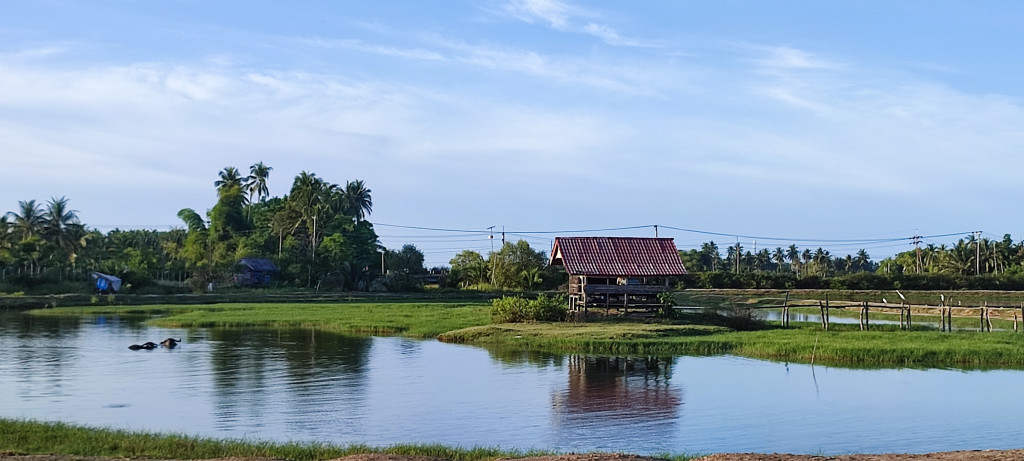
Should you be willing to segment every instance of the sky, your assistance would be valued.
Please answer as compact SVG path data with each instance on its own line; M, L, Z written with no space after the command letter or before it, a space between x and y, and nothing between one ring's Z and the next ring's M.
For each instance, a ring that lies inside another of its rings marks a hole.
M299 171L310 171L334 184L362 178L373 193L372 221L385 247L413 243L425 253L427 266L444 264L462 248L488 252L504 227L507 240L525 239L545 252L555 236L605 235L652 236L672 237L684 251L712 239L721 245L823 247L840 256L864 247L875 260L911 248L909 237L922 235L924 243L947 244L974 230L992 238L1024 236L1016 209L1024 192L1024 89L1024 3L1013 1L646 1L641 2L532 0L341 2L335 1L43 0L0 3L0 212L16 210L18 201L66 196L85 223L99 230L185 227L176 215L181 208L210 209L216 200L213 182L225 166L242 169L261 161L271 166L270 195L285 195Z

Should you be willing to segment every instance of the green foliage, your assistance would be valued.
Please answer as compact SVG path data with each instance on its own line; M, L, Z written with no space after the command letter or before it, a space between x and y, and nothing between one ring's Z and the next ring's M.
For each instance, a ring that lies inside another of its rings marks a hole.
M540 282L539 277L540 272L548 262L544 251L536 251L524 240L520 240L514 244L508 242L499 250L490 255L488 265L491 269L491 277L494 285L503 288L524 289L531 289Z
M451 278L460 288L468 288L469 286L483 284L489 282L489 267L486 261L480 253L470 250L464 250L449 261L451 272Z
M360 454L402 455L425 459L446 459L454 461L483 461L501 458L509 459L548 454L536 451L527 452L492 448L455 448L438 445L395 445L384 447L371 447L357 444L342 446L323 443L273 443L265 441L202 438L178 434L160 434L88 427L66 424L7 419L0 419L0 444L4 450L22 454L71 455L72 459L100 457L129 459L284 459L296 461L316 461L342 458Z
M551 299L543 294L532 300L527 300L519 296L503 297L492 301L491 314L492 322L497 323L545 322L560 321L566 319L567 307L565 297L560 295Z

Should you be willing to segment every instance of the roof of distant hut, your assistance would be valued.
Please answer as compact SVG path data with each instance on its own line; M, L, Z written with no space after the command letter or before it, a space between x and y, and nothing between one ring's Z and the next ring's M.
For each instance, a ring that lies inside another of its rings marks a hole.
M244 266L255 272L274 272L279 271L278 267L273 262L268 259L262 258L243 258L238 261L238 265Z
M551 254L550 265L564 265L568 273L572 275L605 276L664 276L683 275L687 273L682 263L672 238L600 237L559 237L555 239Z

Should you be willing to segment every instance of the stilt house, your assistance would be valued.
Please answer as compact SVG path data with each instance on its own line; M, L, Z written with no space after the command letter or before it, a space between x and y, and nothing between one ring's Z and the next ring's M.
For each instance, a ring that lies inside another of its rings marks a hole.
M620 309L626 313L630 307L640 308L659 305L658 295L670 290L668 278L687 274L672 238L592 237L557 237L554 242L551 254L550 264L564 266L569 276L569 286L568 290L570 310L578 311L590 308Z

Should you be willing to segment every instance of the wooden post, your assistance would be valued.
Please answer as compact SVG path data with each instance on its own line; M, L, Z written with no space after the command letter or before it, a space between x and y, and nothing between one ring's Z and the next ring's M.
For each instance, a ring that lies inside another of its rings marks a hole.
M992 328L991 311L986 305L986 310L987 330L989 332L991 332Z
M1014 328L1014 332L1017 332L1018 330L1018 316L1016 311L1014 311L1014 322L1013 326Z
M866 301L864 301L861 306L860 308L859 315L859 326L862 331L864 328L863 320L864 314L864 306L866 303Z
M788 290L785 294L785 297L783 307L783 326L788 327L790 323L789 309L788 302L789 294ZM1024 303L1022 303L1022 309L1024 309Z
M819 305L819 309L821 325L823 329L827 329L825 321L825 309L822 303L822 301L818 301Z
M826 293L825 304L825 313L824 317L825 323L825 331L829 330L830 322L830 305L828 295L828 293Z
M869 307L866 302L865 305L865 311L864 315L865 325L865 330L870 330L869 315Z
M980 319L980 332L984 332L985 330L985 309L984 305L979 307Z
M900 329L904 329L905 317L905 311L904 304L905 303L901 302L900 311Z
M912 326L912 309L910 305L908 304L906 316L907 318L907 330L910 330Z
M940 332L945 332L945 326L946 328L945 321L946 320L945 313L945 309L940 305L939 309L940 319Z
M952 332L952 306L947 307L947 327L949 332Z

